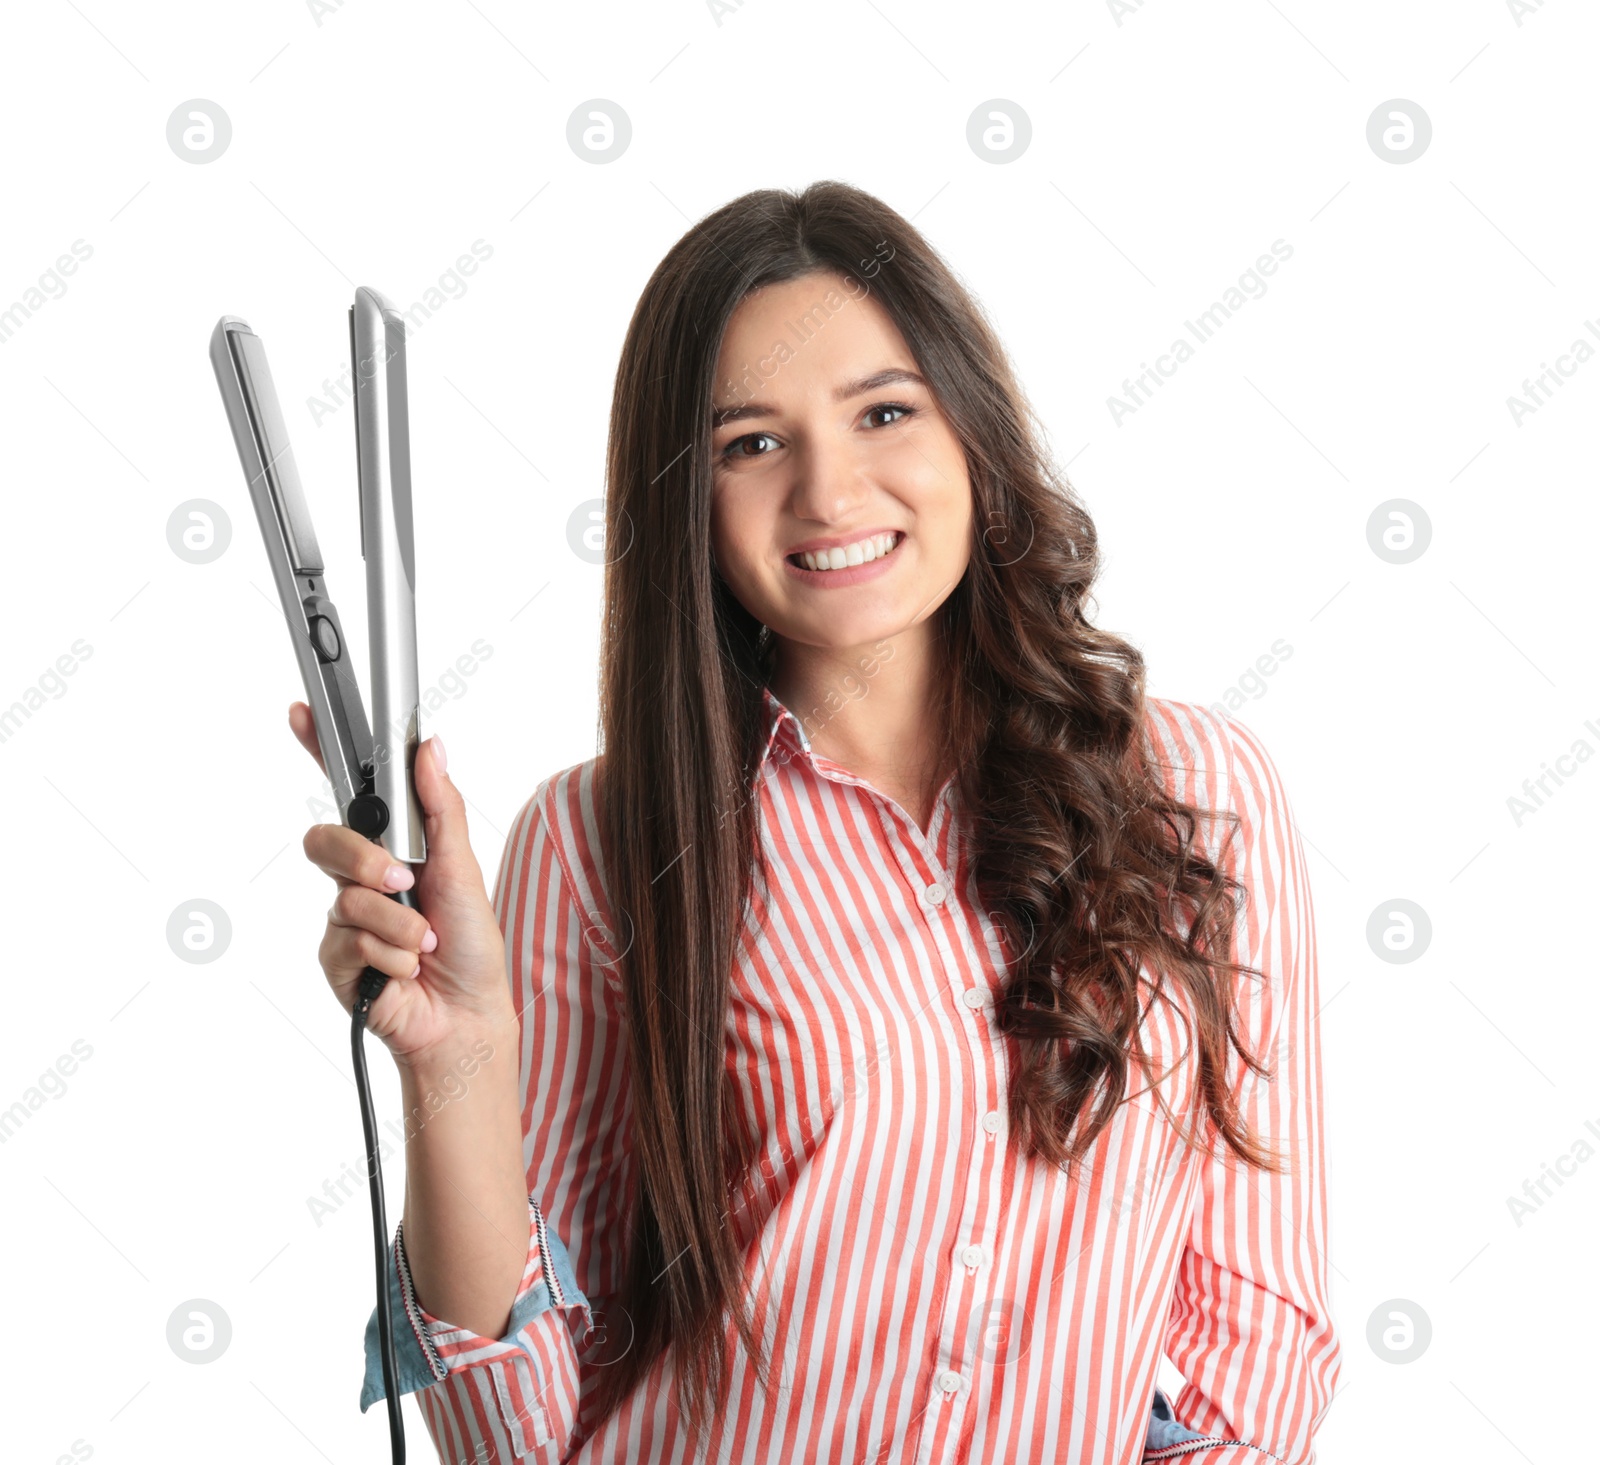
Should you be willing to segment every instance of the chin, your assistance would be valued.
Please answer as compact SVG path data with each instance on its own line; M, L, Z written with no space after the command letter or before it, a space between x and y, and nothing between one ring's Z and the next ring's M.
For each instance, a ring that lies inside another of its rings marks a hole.
M910 616L859 615L850 617L827 618L796 629L789 639L828 649L847 649L894 637L909 629ZM788 634L775 626L780 635Z

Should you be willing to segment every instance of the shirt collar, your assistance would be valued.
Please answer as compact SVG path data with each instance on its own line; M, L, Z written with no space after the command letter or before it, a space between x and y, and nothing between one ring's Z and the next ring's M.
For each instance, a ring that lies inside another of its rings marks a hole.
M780 701L769 687L763 687L763 698L768 720L768 729L758 770L763 769L769 760L778 759L785 761L796 756L811 758L812 752L809 739L796 715Z
M763 687L763 699L768 719L768 731L757 772L758 778L769 762L786 763L797 757L806 760L815 771L831 777L821 768L800 719L774 695L769 687ZM953 772L947 779L939 795L941 801L953 807L959 797L958 779ZM831 769L838 767L823 760ZM846 775L854 781L854 775Z

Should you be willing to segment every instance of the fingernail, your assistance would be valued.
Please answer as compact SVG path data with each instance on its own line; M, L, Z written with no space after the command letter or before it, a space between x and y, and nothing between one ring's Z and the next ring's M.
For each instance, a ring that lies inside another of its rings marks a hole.
M447 762L445 748L439 735L435 734L430 740L433 748L433 753L438 771L442 773L447 772Z
M438 947L438 939L435 931L430 926L421 942L420 950L424 953L431 953Z
M383 883L386 888L397 891L411 888L414 883L414 876L412 872L407 866L399 864L391 864L386 871Z
M420 961L414 970L409 974L411 978L416 978L420 973L421 970Z

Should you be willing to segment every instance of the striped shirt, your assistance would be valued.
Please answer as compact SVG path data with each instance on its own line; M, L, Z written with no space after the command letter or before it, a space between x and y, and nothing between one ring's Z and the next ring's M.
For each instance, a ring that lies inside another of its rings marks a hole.
M771 726L755 787L771 884L753 897L733 975L726 1029L727 1064L763 1158L732 1223L745 1249L754 1320L784 1385L767 1397L728 1318L731 1387L697 1457L744 1465L797 1461L1042 1462L1118 1465L1180 1456L1199 1465L1306 1465L1338 1377L1340 1353L1328 1299L1315 933L1305 859L1276 768L1254 733L1200 706L1149 698L1145 729L1153 761L1171 796L1240 815L1237 836L1219 819L1199 824L1208 853L1247 887L1234 957L1267 978L1238 984L1242 1033L1276 1074L1261 1080L1231 1056L1229 1078L1250 1124L1287 1162L1278 1176L1188 1147L1139 1074L1075 1179L1022 1151L1007 1135L1007 1042L993 1020L1006 950L972 880L954 776L942 787L927 830L864 780L814 751L799 721L767 690ZM615 1331L632 1169L621 965L600 862L594 759L547 778L519 813L501 859L494 897L522 1021L521 1077L530 1228L524 1279L505 1339L479 1338L426 1312L412 1293L401 1236L394 1247L405 1307L395 1326L421 1371L419 1403L442 1460L458 1465L521 1460L671 1462L689 1456L672 1397L673 1359L664 1354L622 1408L596 1430L591 1387L598 1340ZM1143 1034L1169 1113L1186 1117L1195 1081L1180 1018L1152 1003ZM1154 1394L1163 1351L1187 1382L1173 1402Z

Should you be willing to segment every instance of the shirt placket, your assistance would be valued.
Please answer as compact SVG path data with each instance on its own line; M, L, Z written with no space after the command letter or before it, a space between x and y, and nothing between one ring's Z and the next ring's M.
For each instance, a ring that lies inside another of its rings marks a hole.
M959 1152L953 1171L964 1184L940 1262L948 1271L926 1404L914 1458L918 1465L932 1465L937 1441L943 1440L942 1458L956 1459L965 1431L959 1426L983 1360L980 1349L992 1295L999 1208L990 1194L998 1156L993 1140L1001 1127L996 1086L994 995L986 969L964 937L962 895L955 873L938 858L940 838L951 815L952 784L945 785L926 835L896 809L894 853L939 956L952 1002L938 1005L943 1016L954 1019L956 1040L964 1042L968 1060ZM958 845L953 837L945 841L953 863L959 863Z

